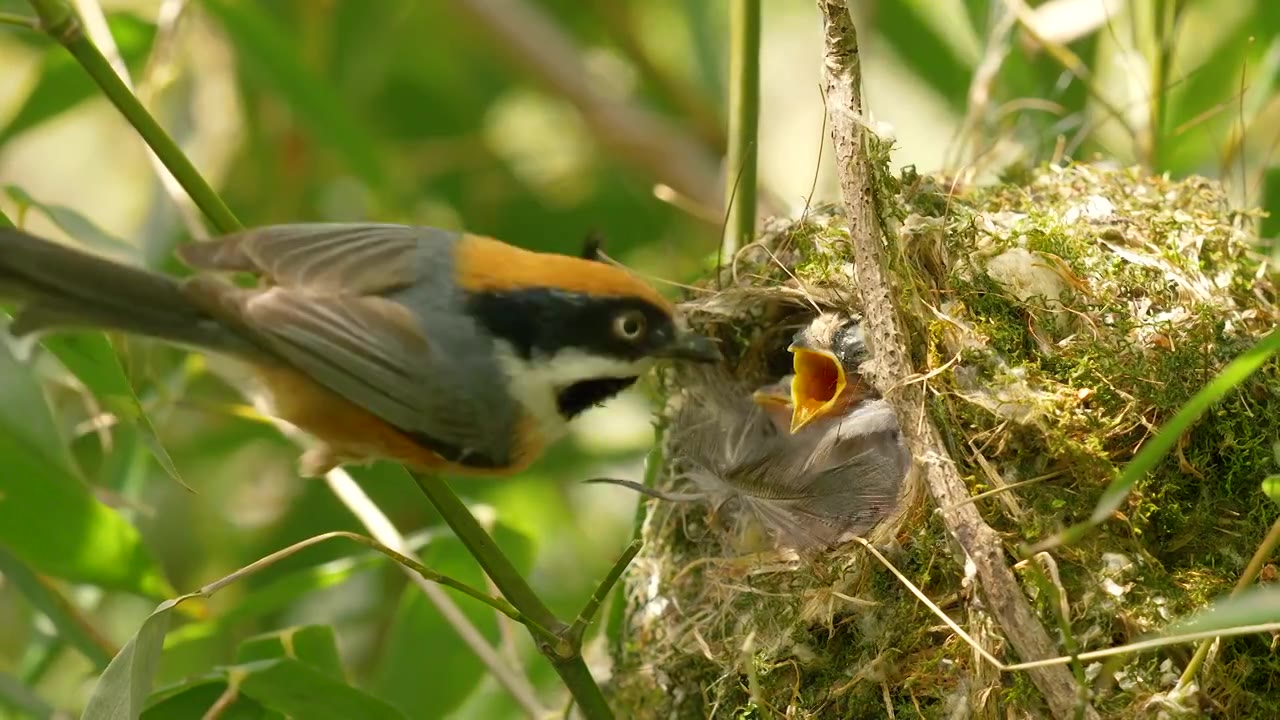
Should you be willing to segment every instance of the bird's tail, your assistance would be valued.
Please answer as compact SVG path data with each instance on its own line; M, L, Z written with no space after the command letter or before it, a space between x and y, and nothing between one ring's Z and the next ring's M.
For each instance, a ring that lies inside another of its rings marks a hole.
M168 276L122 264L11 228L0 228L0 302L11 301L18 306L9 329L14 336L58 330L96 329L128 332L180 344L238 355L252 354L255 349L251 341L201 308L184 289L180 281Z

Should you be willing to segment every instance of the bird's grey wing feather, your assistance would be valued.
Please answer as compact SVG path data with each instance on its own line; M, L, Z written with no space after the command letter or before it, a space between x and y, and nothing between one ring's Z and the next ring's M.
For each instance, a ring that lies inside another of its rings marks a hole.
M180 246L177 253L190 267L206 270L250 272L262 275L273 284L288 288L305 289L314 294L339 295L381 294L410 286L419 279L419 254L424 251L448 256L448 246L458 237L456 233L431 228L379 223L301 223L260 227L209 240Z
M404 431L420 434L463 450L476 452L496 463L508 461L518 419L510 398L502 389L501 374L487 340L466 316L437 316L426 330L411 310L396 301L375 296L330 298L278 286L250 296L243 306L244 317L282 358L335 392Z

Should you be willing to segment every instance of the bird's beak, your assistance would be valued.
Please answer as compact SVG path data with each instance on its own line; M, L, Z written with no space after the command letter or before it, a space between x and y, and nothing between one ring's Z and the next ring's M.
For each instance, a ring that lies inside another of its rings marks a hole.
M763 386L753 392L753 400L756 404L767 409L780 407L785 408L789 411L792 400L791 395L793 376L788 376L777 382Z
M804 347L793 343L789 349L793 354L794 375L791 385L791 400L794 405L791 422L790 432L794 434L814 420L834 409L846 388L848 380L844 367L835 354L828 350Z
M719 362L722 356L716 344L708 337L692 332L685 332L676 335L674 339L664 347L651 353L654 357L705 363Z
M788 433L793 411L791 400L791 394L792 376L787 376L777 382L762 387L753 392L752 399L757 406L762 409L779 433Z

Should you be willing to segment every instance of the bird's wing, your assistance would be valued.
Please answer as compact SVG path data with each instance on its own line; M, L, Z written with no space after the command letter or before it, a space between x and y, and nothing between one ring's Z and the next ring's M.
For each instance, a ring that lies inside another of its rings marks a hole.
M510 461L518 416L503 384L490 341L464 313L456 312L448 292L422 293L422 286L440 282L431 274L451 272L451 246L457 235L437 229L377 223L315 223L266 226L180 247L179 254L188 265L200 270L255 273L267 282L265 287L246 291L206 276L198 278L187 287L216 312L220 307L271 352L327 388L432 447L450 460L465 454L477 455L496 466Z
M456 235L443 230L392 224L370 223L303 223L259 227L213 239L180 246L177 252L184 262L195 269L254 273L281 287L304 289L316 294L351 295L380 294L409 286L419 278L421 254L425 243L438 246L424 248L429 252L444 252Z
M491 343L465 315L435 315L428 331L414 313L397 301L378 297L317 297L300 290L278 287L249 295L240 310L245 322L283 359L331 390L421 440L451 460L462 454L473 454L494 465L504 465L510 460L518 417L492 352Z

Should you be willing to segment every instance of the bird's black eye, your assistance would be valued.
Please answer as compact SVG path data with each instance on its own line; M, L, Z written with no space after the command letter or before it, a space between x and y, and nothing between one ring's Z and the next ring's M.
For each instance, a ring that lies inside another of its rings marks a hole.
M646 327L646 319L642 312L635 311L630 311L619 314L615 317L613 326L615 334L624 340L633 341L639 338L644 334Z

